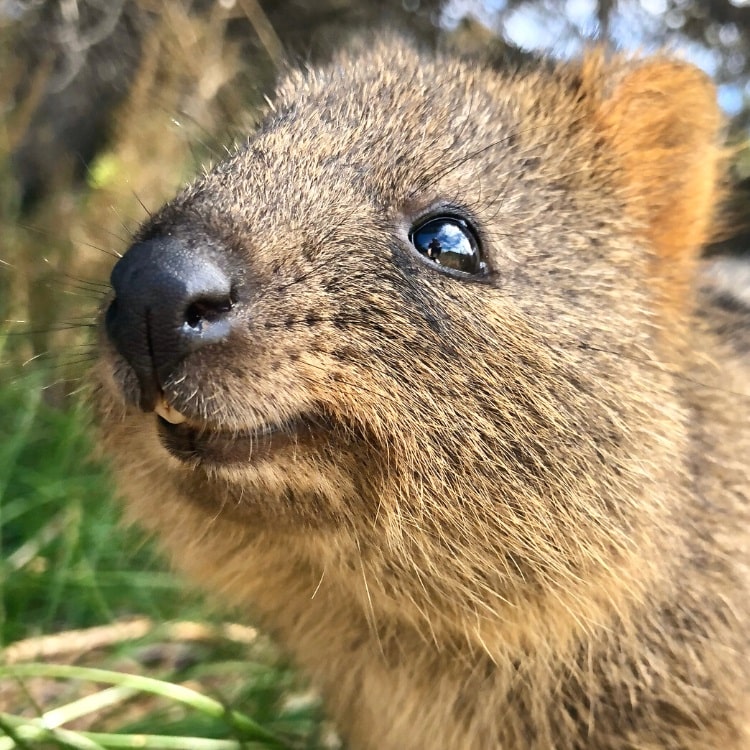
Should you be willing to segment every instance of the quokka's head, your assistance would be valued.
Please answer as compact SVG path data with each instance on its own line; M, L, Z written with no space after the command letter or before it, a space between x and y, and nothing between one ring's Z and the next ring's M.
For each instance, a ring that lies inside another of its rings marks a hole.
M393 38L359 53L343 53L328 68L290 75L263 127L225 159L150 218L111 275L114 292L102 319L97 392L103 439L127 494L150 494L149 511L158 515L162 494L264 533L311 538L331 531L356 538L360 551L377 550L392 571L413 566L456 579L467 597L481 585L501 589L578 579L586 568L608 567L657 532L675 510L664 488L678 482L684 427L665 364L679 351L694 259L707 233L715 199L719 121L712 85L693 67L661 58L643 61L609 60L600 50L569 66L530 65L503 72L470 61L422 55Z

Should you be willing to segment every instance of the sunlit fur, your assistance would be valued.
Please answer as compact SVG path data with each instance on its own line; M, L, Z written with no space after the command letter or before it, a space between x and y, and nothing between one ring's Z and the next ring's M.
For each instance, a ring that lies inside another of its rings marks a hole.
M113 463L129 516L158 535L177 568L269 629L322 691L329 711L352 749L745 749L749 675L748 506L748 370L737 347L714 332L710 293L700 294L698 254L709 233L721 178L720 121L712 86L693 67L665 59L629 61L594 52L584 62L556 68L544 62L502 72L471 61L421 55L392 38L338 57L329 68L290 75L264 126L224 162L188 187L141 230L140 237L169 232L187 242L222 244L241 273L242 322L228 342L192 353L163 386L168 402L206 429L244 430L308 415L316 436L244 465L184 465L158 442L155 417L124 403L138 391L133 375L104 339L95 375L102 441ZM477 228L491 274L481 282L446 276L410 249L407 233L416 220L445 212L466 216Z

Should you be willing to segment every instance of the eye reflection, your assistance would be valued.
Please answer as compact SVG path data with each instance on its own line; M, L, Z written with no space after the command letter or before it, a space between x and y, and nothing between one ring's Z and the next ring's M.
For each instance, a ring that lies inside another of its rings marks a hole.
M478 244L474 234L464 220L450 216L442 216L431 219L413 230L410 235L410 240L418 252L440 266L467 274L477 274L483 270Z

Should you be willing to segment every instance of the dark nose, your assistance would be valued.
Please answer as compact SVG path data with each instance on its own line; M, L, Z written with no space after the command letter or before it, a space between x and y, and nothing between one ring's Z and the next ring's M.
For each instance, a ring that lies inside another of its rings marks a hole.
M133 245L116 264L110 277L115 296L107 311L105 321L106 331L112 343L134 370L140 384L142 409L152 410L163 385L174 371L176 365L189 354L206 345L223 341L230 335L232 321L233 293L231 280L218 264L216 250L190 247L174 237L158 237Z

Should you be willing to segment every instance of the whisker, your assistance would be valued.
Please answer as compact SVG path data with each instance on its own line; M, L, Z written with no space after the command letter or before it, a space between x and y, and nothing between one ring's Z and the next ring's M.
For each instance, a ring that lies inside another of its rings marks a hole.
M79 289L76 287L66 287L57 284L55 285L61 288L63 294L67 296L79 297L85 299L97 302L101 302L104 298L105 295L101 292L94 292L93 290L83 289Z
M109 284L104 282L100 282L75 276L66 272L55 269L54 265L50 262L48 258L44 257L43 260L49 267L53 269L58 276L76 282L77 286L73 287L83 290L89 288L93 291L109 291L111 288Z
M521 131L511 133L474 150L458 156L443 169L439 171L427 179L420 182L415 190L409 194L412 199L421 192L430 188L437 182L460 167L467 162L472 160L496 147L501 146L520 135L524 135L533 132L542 126L534 126ZM583 116L571 122L571 125L576 125L586 119ZM428 175L430 171L426 170L422 173ZM448 152L446 148L441 156ZM440 160L436 160L433 165L437 163Z
M17 222L17 226L18 226L29 232L40 235L48 239L53 239L57 237L52 231L43 229L43 228L21 222ZM83 240L78 240L77 243L116 258L117 254L113 251Z
M83 361L93 361L96 357L96 353L92 346L88 351L85 349L79 352L69 350L63 353L46 350L31 356L21 363L20 368L27 368L36 363L41 364L51 363L50 367L61 367L76 364ZM71 347L72 350L80 347Z
M663 364L641 357L623 352L597 347L581 341L576 346L581 350L607 354L637 362L653 369L670 375L679 381L688 383L710 391L731 395L743 399L750 400L750 393L744 393L735 391L710 384L695 379L679 371L675 365ZM551 350L555 349L550 344Z
M127 234L123 236L101 225L98 229L117 240L120 244L124 245L128 243L129 241L130 234L123 225L123 229L126 229ZM117 259L121 257L121 253L113 249L105 251L113 257Z
M67 324L63 323L45 328L33 329L25 329L20 331L14 330L3 331L2 335L23 337L25 336L47 334L63 331L72 330L77 330L94 329L99 326L94 322L82 323ZM5 323L13 324L26 323L26 321L12 321L6 320Z
M135 191L131 191L133 196L137 201L145 212L149 219L153 219L153 214L146 206L143 202L140 197Z

